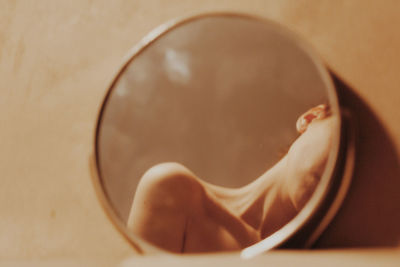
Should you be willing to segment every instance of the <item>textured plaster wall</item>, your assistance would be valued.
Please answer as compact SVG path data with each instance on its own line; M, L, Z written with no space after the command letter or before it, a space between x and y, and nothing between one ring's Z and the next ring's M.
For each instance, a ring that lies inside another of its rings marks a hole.
M333 70L344 79L375 113L378 123L382 127L380 134L374 135L373 129L362 128L373 133L365 136L367 144L379 146L379 136L383 137L387 145L391 165L387 165L385 176L395 178L398 173L398 155L400 151L400 74L400 32L399 1L324 1L252 0L248 1L206 0L202 1L158 0L126 1L104 1L0 0L0 259L96 258L101 257L118 259L133 255L131 248L113 227L104 214L97 200L90 178L88 161L97 111L106 89L128 49L136 43L150 30L169 19L207 11L225 10L245 12L269 18L288 26L309 40ZM340 244L341 240L336 240L331 230L321 244ZM349 221L340 218L337 228L342 231L338 236L343 237ZM398 205L382 210L383 216L398 212ZM385 155L378 147L362 148L366 154L376 151ZM368 241L371 245L379 244L379 237L374 237ZM361 166L357 174L366 173L368 166ZM370 114L362 113L367 122ZM357 221L350 226L357 230ZM370 203L375 211L380 208ZM388 223L389 229L394 229L392 224ZM389 195L397 196L393 190ZM347 242L358 243L354 239Z

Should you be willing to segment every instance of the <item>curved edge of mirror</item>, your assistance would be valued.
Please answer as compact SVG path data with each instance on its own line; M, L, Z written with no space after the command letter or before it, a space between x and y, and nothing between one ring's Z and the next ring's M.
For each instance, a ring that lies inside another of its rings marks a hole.
M139 238L128 232L123 222L118 216L114 210L103 188L103 184L99 176L97 159L93 151L89 157L89 164L90 174L96 195L99 200L100 204L102 208L105 212L107 217L111 222L112 224L131 246L135 249L137 253L142 254L167 253L170 254L170 252L160 249L152 245L146 241Z
M356 134L357 130L355 126L355 122L350 111L342 107L341 108L342 127L341 132L340 149L338 157L340 160L337 165L334 176L333 184L325 202L322 206L322 209L326 210L323 215L318 226L314 229L312 234L304 246L311 247L314 242L316 242L319 237L331 222L341 206L350 187L352 179L356 154L356 148L355 144L356 140Z
M183 24L206 17L219 16L227 16L251 19L270 24L277 28L283 35L297 43L302 50L308 55L315 65L327 88L328 99L331 107L332 113L338 116L338 128L334 136L333 145L334 149L330 153L326 168L318 186L312 196L299 214L286 225L272 235L242 251L242 256L247 257L278 247L290 239L311 220L317 209L324 205L324 201L329 197L329 190L332 186L332 181L338 178L330 179L336 174L338 167L341 163L338 160L340 154L339 150L343 150L343 143L348 143L347 150L344 155L346 168L345 176L350 178L341 179L343 186L340 186L339 194L331 204L329 204L328 213L320 219L317 230L313 231L305 244L301 245L308 248L318 237L323 231L334 216L343 200L351 180L352 166L354 159L354 145L347 140L343 140L343 131L348 131L350 136L352 136L352 127L348 127L348 123L343 124L343 118L341 110L338 103L338 98L334 84L330 75L322 60L316 54L312 46L306 42L295 33L278 23L265 18L247 14L228 12L216 12L214 13L205 13L192 16L174 19L163 24L153 30L128 52L126 57L124 57L122 66L115 75L101 103L96 121L92 154L90 158L90 167L92 180L98 198L109 219L118 230L139 254L147 254L160 253L173 254L173 253L163 250L129 233L112 206L104 189L99 166L98 147L98 138L104 110L111 93L116 83L132 60L152 43L171 30ZM258 249L254 251L254 246L262 247L262 252ZM253 251L249 255L248 251Z
M305 220L298 222L294 222L295 218L287 225L294 223L298 231L292 231L293 234L285 239L281 238L280 243L276 244L278 237L269 237L241 251L241 257L247 259L258 255L264 252L268 249L272 249L276 247L289 248L311 248L331 222L339 210L350 187L352 179L356 154L355 146L356 134L356 128L354 125L354 119L349 111L341 107L341 118L342 124L341 129L340 150L338 156L339 161L337 163L328 190L323 198Z

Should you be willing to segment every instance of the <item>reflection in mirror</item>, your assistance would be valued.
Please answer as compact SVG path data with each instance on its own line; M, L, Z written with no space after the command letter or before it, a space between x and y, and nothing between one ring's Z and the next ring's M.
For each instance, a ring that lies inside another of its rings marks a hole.
M340 124L336 96L332 92L331 83L322 65L312 57L298 40L275 24L244 16L213 15L198 17L175 25L138 49L116 78L105 100L99 121L96 145L101 184L113 210L126 226L126 231L168 251L175 252L202 252L236 250L244 248L270 236L296 217L310 199L326 173L332 171L328 163L336 161L337 141Z
M287 154L267 171L248 185L235 189L218 186L204 182L184 166L178 163L164 163L156 165L147 171L141 179L136 192L127 226L130 231L158 246L174 252L199 252L241 249L263 239L280 228L291 220L299 211L310 197L319 181L324 169L329 153L332 129L334 125L332 118L327 118L328 114L327 106L321 105L307 112L299 118L297 126L302 135L291 145Z

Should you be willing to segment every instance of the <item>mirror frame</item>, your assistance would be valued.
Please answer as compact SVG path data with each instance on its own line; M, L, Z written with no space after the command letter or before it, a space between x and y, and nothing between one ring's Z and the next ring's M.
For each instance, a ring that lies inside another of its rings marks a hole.
M271 249L279 247L298 248L310 248L332 220L339 209L344 199L350 185L354 166L355 150L354 142L355 138L355 132L351 115L339 106L338 97L334 84L328 70L323 62L315 53L310 45L291 31L277 23L268 19L248 14L225 12L215 12L174 19L159 26L149 33L136 45L129 51L117 73L108 87L100 107L97 117L93 142L92 153L90 157L90 168L92 180L97 196L108 217L117 229L139 254L150 255L156 253L161 253L179 255L161 249L127 231L126 227L115 211L105 190L100 170L98 143L100 128L105 106L118 80L135 57L147 47L173 29L189 22L206 17L219 16L237 17L255 20L272 25L285 36L294 41L310 58L317 68L327 89L327 93L332 112L340 117L337 130L332 141L332 150L320 181L314 193L300 212L287 224L271 235L257 243L241 251L241 258L249 258Z

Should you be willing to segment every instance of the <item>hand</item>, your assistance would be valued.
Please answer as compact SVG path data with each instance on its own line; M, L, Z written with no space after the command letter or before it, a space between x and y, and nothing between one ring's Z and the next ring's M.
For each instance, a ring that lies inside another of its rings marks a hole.
M297 121L296 126L297 130L301 134L295 142L291 146L287 155L287 175L285 179L285 188L293 204L297 210L301 209L312 195L325 169L331 146L331 142L335 127L338 127L338 122L334 116L330 116L330 112L327 105L319 105L302 114Z

